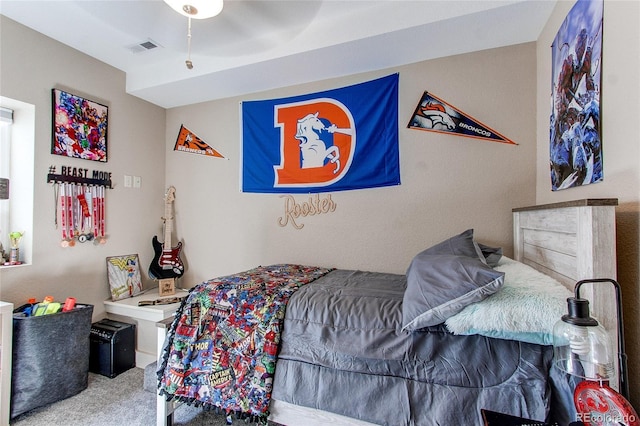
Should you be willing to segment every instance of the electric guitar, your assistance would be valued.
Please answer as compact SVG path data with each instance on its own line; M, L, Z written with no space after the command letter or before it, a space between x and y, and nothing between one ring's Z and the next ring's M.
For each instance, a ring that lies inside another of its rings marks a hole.
M153 279L179 278L184 272L184 267L179 255L183 244L180 242L174 247L172 247L171 239L173 214L172 216L172 204L175 199L175 187L169 187L165 196L165 210L163 219L164 221L164 238L163 243L159 242L157 236L153 236L152 244L155 254L153 259L149 267L149 276Z

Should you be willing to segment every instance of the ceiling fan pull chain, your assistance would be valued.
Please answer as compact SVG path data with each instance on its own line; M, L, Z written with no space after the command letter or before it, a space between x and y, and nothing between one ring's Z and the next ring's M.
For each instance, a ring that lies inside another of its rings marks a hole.
M188 69L192 69L193 68L193 64L191 60L191 17L188 17L188 31L187 36L188 52L188 56L186 61L185 62Z

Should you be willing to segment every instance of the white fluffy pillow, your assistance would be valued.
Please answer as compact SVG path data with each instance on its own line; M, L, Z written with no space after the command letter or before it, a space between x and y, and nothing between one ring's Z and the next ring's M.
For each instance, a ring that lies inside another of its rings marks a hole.
M455 334L467 335L478 334L498 338L548 345L552 345L553 325L566 313L567 307L566 298L573 296L572 292L556 280L522 263L503 257L494 270L505 272L504 285L496 293L479 302L471 304L446 320L446 327Z

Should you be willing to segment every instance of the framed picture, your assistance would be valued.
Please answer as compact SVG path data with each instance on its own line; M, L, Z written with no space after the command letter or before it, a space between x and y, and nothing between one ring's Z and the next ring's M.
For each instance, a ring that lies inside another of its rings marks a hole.
M143 291L140 272L139 259L137 254L129 255L106 257L108 280L112 299L114 301L135 296Z
M52 89L52 143L51 154L103 162L107 162L107 143L108 107L58 89Z

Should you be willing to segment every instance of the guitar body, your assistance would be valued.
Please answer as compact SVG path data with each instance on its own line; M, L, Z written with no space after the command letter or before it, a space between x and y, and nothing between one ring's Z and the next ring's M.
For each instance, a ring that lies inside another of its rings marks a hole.
M164 242L160 243L156 235L152 238L152 244L154 251L154 257L149 267L149 274L150 278L159 280L164 279L178 278L182 276L184 272L184 266L180 257L180 252L183 244L180 242L174 247L172 247L171 239L171 235L173 227L172 223L173 219L172 208L172 204L175 198L175 188L170 186L165 196L164 233Z
M149 267L149 276L153 279L180 278L184 272L184 267L180 255L182 246L182 242L179 242L174 248L165 249L163 244L159 242L157 236L153 236L152 244L154 251L154 257Z

